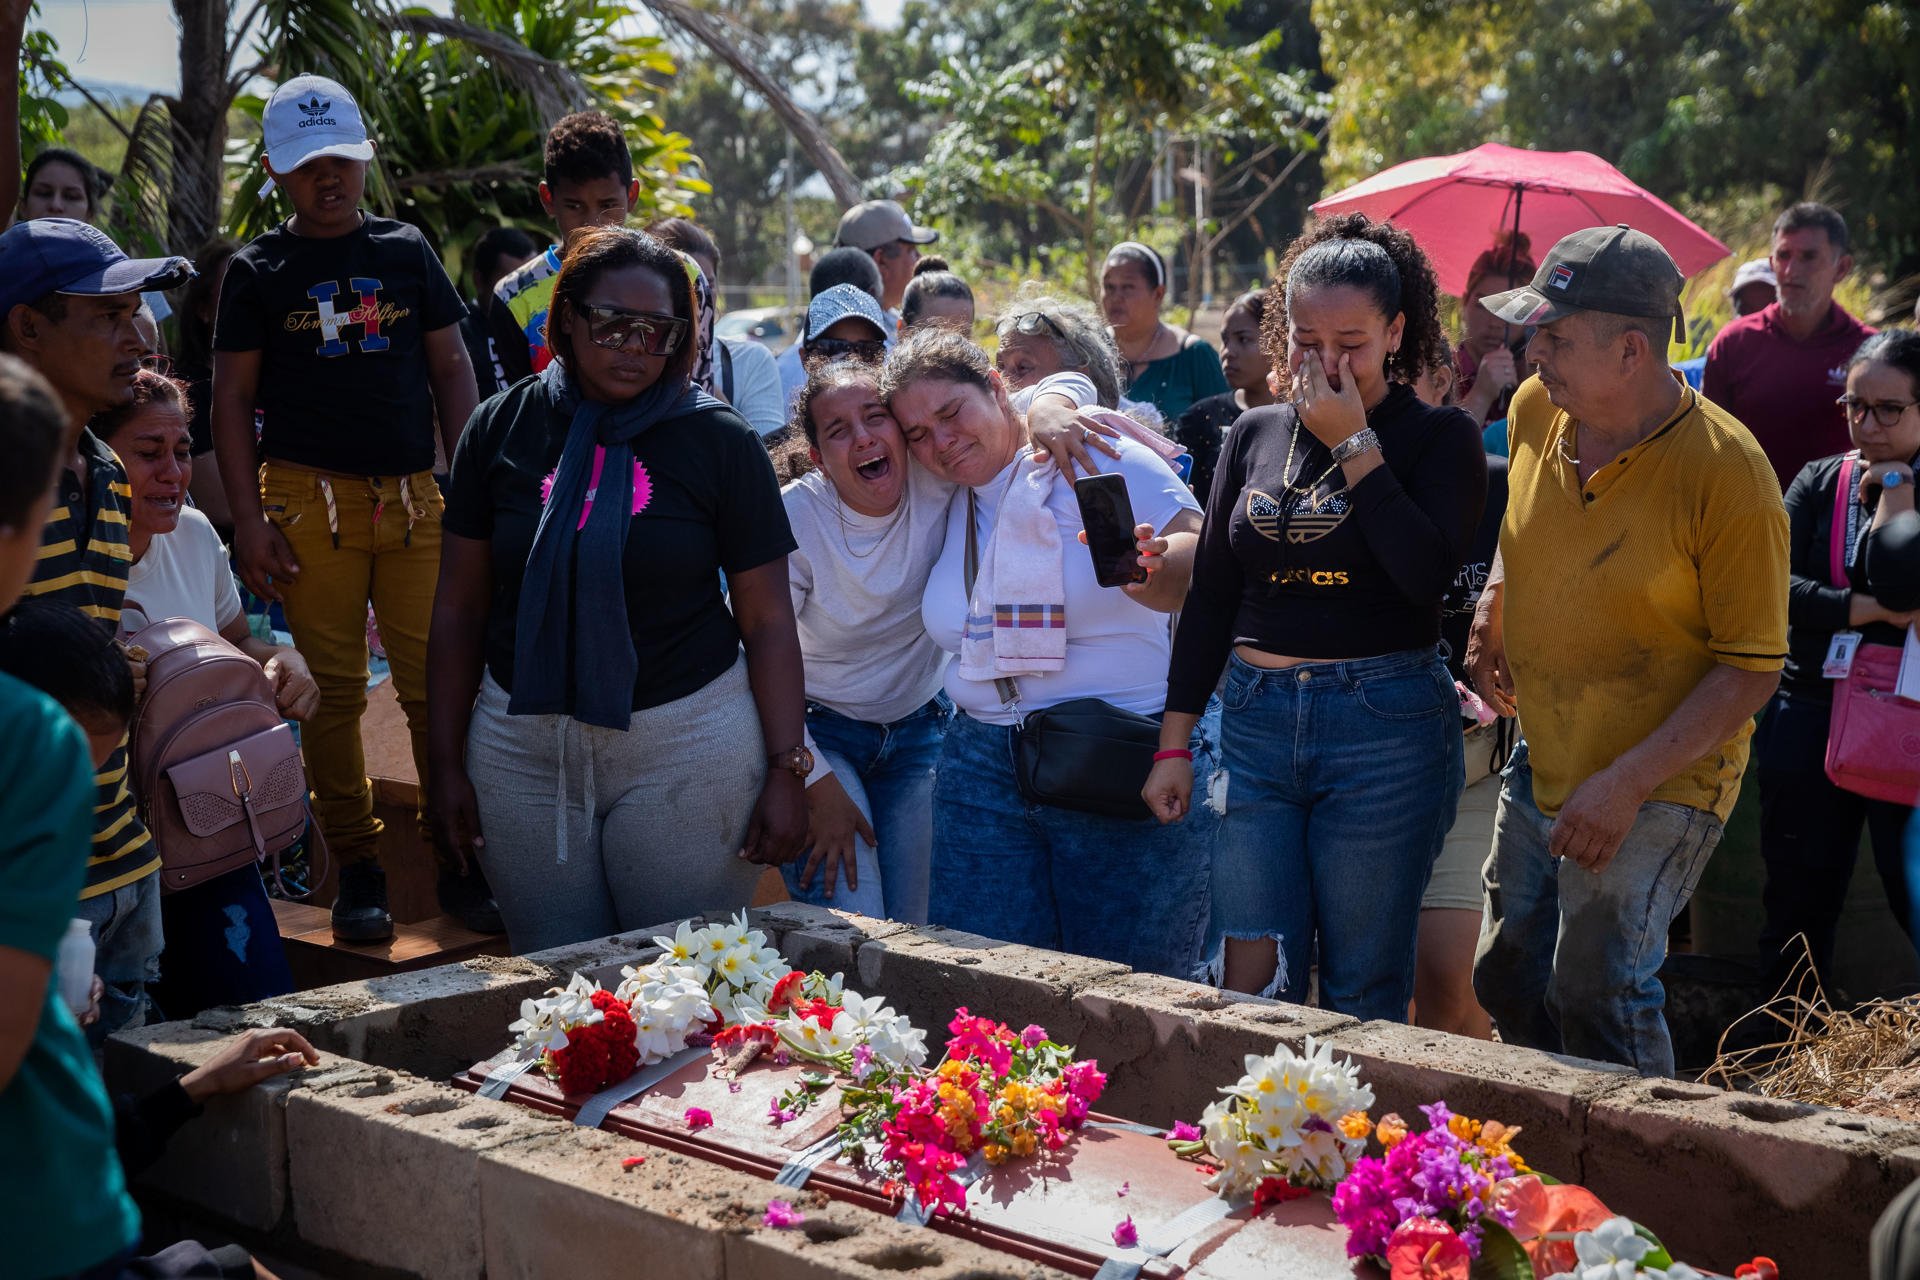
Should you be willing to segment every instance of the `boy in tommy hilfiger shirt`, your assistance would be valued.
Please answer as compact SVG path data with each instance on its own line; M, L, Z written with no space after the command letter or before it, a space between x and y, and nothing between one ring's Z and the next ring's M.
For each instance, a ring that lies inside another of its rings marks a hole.
M353 96L333 80L303 74L276 88L263 115L267 173L290 197L295 214L232 257L214 327L213 440L235 520L234 555L243 581L258 595L282 602L289 627L321 690L320 708L302 729L303 746L318 816L340 870L331 928L342 940L373 941L392 932L360 728L366 701L368 603L373 607L422 778L426 775L425 650L440 553L441 496L433 479L435 417L449 458L476 402L475 385L459 326L466 309L441 264L418 230L359 208L372 147ZM499 917L483 881L442 868L441 905L471 927L499 931Z

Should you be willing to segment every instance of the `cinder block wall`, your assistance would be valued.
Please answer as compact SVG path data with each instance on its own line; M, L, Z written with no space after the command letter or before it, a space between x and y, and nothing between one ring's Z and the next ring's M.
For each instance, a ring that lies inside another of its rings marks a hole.
M767 1182L453 1089L449 1077L500 1050L521 1000L580 971L616 982L619 966L651 958L660 927L527 957L493 958L313 991L115 1036L106 1055L111 1087L134 1092L198 1065L234 1030L249 1025L295 1025L324 1052L323 1065L211 1104L140 1183L142 1193L237 1233L340 1263L432 1277L532 1278L613 1274L644 1260L646 1275L763 1280L915 1272L929 1280L1044 1277L1058 1273L809 1193L807 1227L799 1232L760 1228ZM1650 1225L1679 1257L1726 1272L1758 1251L1774 1256L1789 1276L1865 1276L1867 1237L1881 1210L1920 1170L1920 1127L1637 1076L1615 1068L1267 1001L940 928L915 928L788 903L751 913L794 967L845 973L849 986L883 995L937 1038L958 1005L1018 1026L1036 1022L1101 1062L1111 1080L1101 1110L1158 1126L1192 1118L1243 1070L1244 1057L1315 1037L1356 1060L1384 1110L1416 1118L1419 1104L1445 1098L1457 1112L1523 1126L1518 1146L1536 1168L1586 1185L1611 1207ZM620 1166L631 1153L650 1157L637 1171Z

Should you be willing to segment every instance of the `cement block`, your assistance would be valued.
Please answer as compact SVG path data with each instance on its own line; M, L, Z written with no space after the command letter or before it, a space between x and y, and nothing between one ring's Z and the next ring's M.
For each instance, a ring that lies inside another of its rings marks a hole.
M1348 1017L1149 974L1128 973L1094 983L1072 995L1068 1024L1077 1028L1073 1042L1082 1057L1097 1058L1109 1081L1098 1110L1166 1128L1176 1120L1196 1121L1203 1107L1218 1098L1218 1088L1239 1078L1247 1053L1267 1054L1282 1040L1297 1047L1307 1035L1324 1036L1337 1029L1359 1025Z
M183 1126L170 1140L162 1157L136 1180L139 1189L154 1191L244 1228L265 1232L275 1229L287 1211L289 1181L285 1110L287 1096L306 1078L356 1065L322 1052L322 1067L289 1073L253 1087L240 1094L208 1098L203 1115ZM229 1035L180 1023L165 1023L120 1032L106 1042L106 1078L112 1091L139 1096L203 1064L231 1039Z
M1479 1120L1494 1119L1526 1130L1516 1145L1529 1164L1564 1180L1578 1179L1584 1117L1593 1102L1640 1080L1631 1070L1594 1064L1583 1066L1542 1052L1489 1041L1474 1040L1401 1024L1377 1021L1360 1024L1329 1036L1337 1057L1352 1057L1376 1095L1375 1116L1395 1111L1416 1128L1426 1127L1419 1106L1443 1100L1456 1112Z
M578 1277L631 1275L642 1260L648 1280L710 1280L723 1274L722 1226L704 1202L681 1193L684 1186L753 1181L746 1175L696 1162L619 1136L570 1128L555 1135L486 1152L479 1159L479 1185L485 1268L489 1280L574 1280ZM646 1157L646 1164L627 1171L620 1160L635 1155Z
M906 1226L886 1216L827 1201L823 1195L803 1192L791 1199L806 1217L797 1228L772 1229L760 1224L768 1189L747 1202L755 1214L747 1229L724 1236L726 1280L882 1280L906 1271L929 1280L1065 1280L1067 1274L934 1229Z
M430 1280L481 1275L483 1265L479 1173L480 1154L559 1132L567 1122L508 1103L492 1101L403 1075L363 1069L358 1079L342 1078L335 1087L301 1089L290 1097L286 1113L293 1210L300 1235L307 1242L363 1262L415 1273Z
M827 911L820 913L826 918L804 923L793 923L783 931L778 947L794 969L804 972L818 971L828 974L843 973L852 981L856 970L856 957L860 948L869 942L906 933L912 926L860 915Z
M1650 1226L1675 1255L1697 1266L1728 1272L1758 1252L1773 1257L1787 1275L1865 1276L1869 1233L1882 1211L1911 1178L1911 1166L1902 1172L1902 1148L1915 1146L1915 1126L1886 1122L1853 1127L1858 1118L1821 1108L1647 1079L1598 1100L1588 1112L1581 1180L1610 1207Z
M1070 1001L1075 993L1095 983L1131 972L1125 965L1016 945L941 927L924 926L877 938L860 946L848 982L864 992L884 994L892 1005L929 1032L929 1042L944 1040L944 1029L960 1006L1018 1028L1037 1022L1065 1043L1078 1039L1080 1028Z

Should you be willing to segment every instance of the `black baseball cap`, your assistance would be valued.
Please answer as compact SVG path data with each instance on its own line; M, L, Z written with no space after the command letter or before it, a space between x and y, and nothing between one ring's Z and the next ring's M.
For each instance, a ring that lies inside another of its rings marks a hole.
M1681 296L1684 277L1666 250L1655 238L1623 225L1583 229L1563 237L1541 263L1530 285L1484 297L1480 303L1491 313L1514 326L1546 325L1582 310L1637 317L1674 316L1676 336L1683 327Z

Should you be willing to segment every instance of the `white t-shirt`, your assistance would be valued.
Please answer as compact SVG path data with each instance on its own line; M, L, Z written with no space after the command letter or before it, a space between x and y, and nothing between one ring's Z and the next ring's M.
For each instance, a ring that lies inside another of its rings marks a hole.
M955 487L910 463L902 505L887 517L867 517L843 505L825 473L815 470L786 485L781 492L798 549L788 555L789 584L804 662L806 696L850 718L885 725L917 710L939 691L948 656L925 634L920 607L929 574L946 537L948 507Z
M1095 580L1091 553L1076 540L1083 526L1072 485L1061 476L1056 482L1046 504L1058 523L1063 548L1067 642L1066 664L1061 672L1018 678L1019 712L1005 709L993 682L961 679L956 664L949 666L945 690L962 711L988 724L1014 724L1020 715L1080 698L1096 697L1139 714L1157 715L1163 711L1171 641L1170 616L1145 608L1119 588L1102 588ZM921 612L928 635L948 653L958 653L965 616L964 561L967 503L965 494L957 494L951 504L944 548L928 579ZM1118 461L1099 460L1124 477L1136 520L1160 530L1181 511L1200 511L1191 491L1153 451L1124 438L1113 441L1122 452ZM975 492L980 545L985 548L1013 464Z
M730 338L722 336L718 340L728 354L732 370L731 404L763 438L778 432L786 425L786 400L782 393L780 378L773 353L761 343L747 338Z
M179 523L172 532L153 537L142 557L129 568L125 608L152 622L175 617L189 618L217 633L243 615L243 608L223 544L210 522L199 510L188 507L181 510Z

